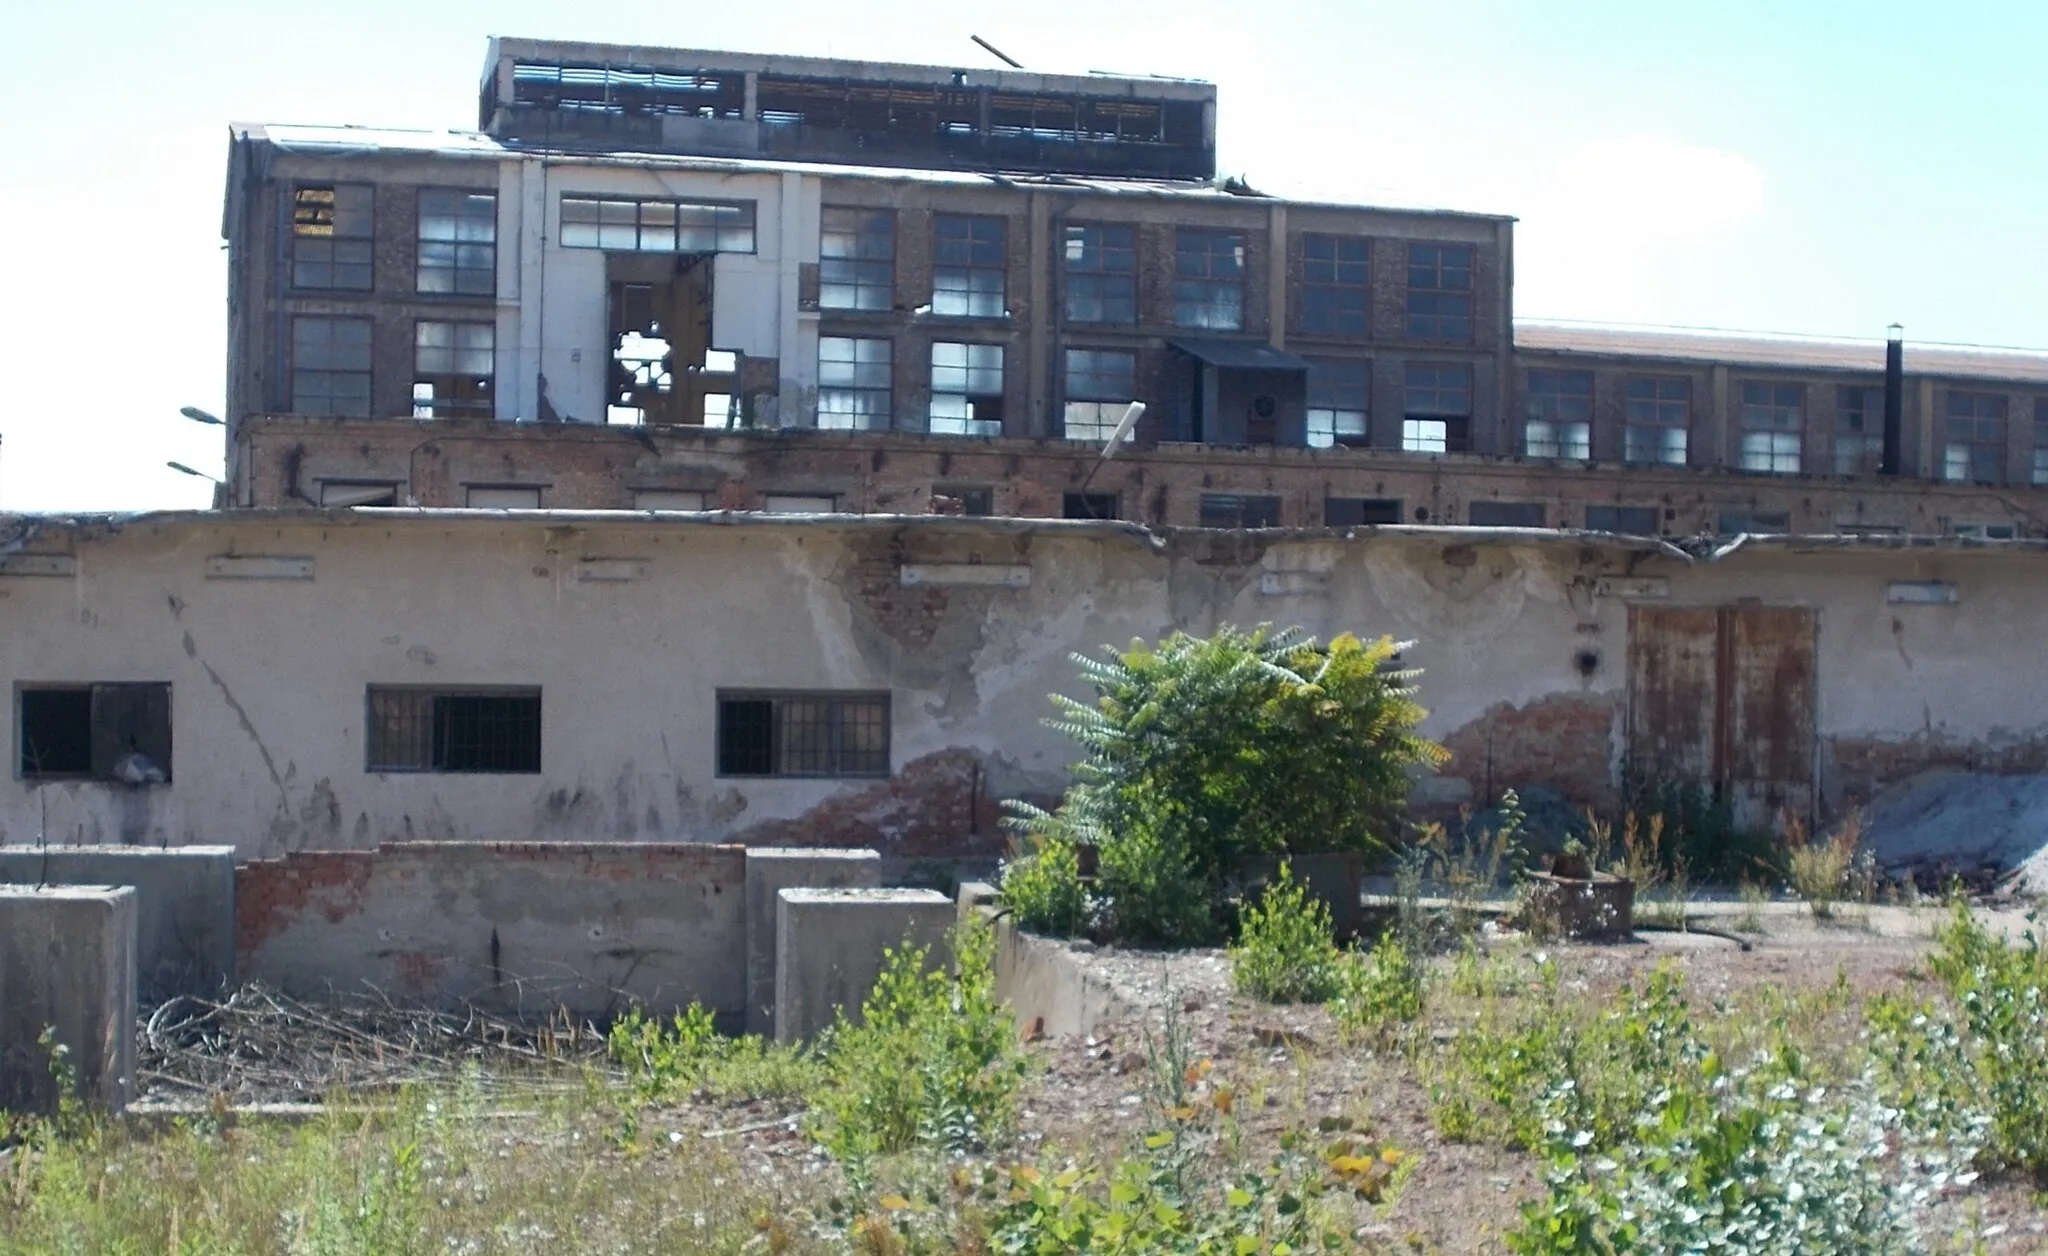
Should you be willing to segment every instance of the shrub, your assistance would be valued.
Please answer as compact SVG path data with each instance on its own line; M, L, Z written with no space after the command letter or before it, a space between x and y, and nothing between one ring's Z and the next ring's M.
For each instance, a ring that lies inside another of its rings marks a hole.
M1269 1003L1321 1003L1338 991L1342 956L1334 942L1329 907L1293 879L1289 865L1283 862L1277 877L1257 900L1241 909L1239 944L1231 950L1233 983L1242 992Z
M1848 889L1860 842L1860 819L1853 811L1831 838L1809 837L1802 822L1788 817L1782 827L1786 848L1786 861L1792 887L1807 902L1815 918L1826 919L1833 915L1834 907Z
M1078 851L1070 836L1058 834L1033 841L1034 850L1004 864L1000 883L1001 897L1020 926L1053 936L1070 936L1085 931L1090 915L1087 890L1081 878Z
M635 1008L614 1023L607 1038L611 1058L624 1069L640 1102L660 1102L682 1091L702 1090L717 1098L781 1098L800 1095L821 1079L821 1064L813 1052L801 1045L771 1043L758 1036L732 1038L717 1034L712 1014L695 1001L667 1025Z
M1340 971L1339 987L1331 1010L1341 1030L1348 1036L1384 1036L1398 1026L1413 1023L1423 1014L1425 988L1423 965L1415 954L1393 933L1384 934L1370 952L1350 956Z
M1951 922L1943 928L1929 967L1948 989L1957 1006L1963 1028L1962 1053L1968 1062L1966 1085L1990 1113L1991 1131L1985 1155L1992 1162L2020 1166L2048 1176L2048 951L2044 951L2036 915L2018 945L2008 945L1977 921L1965 902L1958 902Z

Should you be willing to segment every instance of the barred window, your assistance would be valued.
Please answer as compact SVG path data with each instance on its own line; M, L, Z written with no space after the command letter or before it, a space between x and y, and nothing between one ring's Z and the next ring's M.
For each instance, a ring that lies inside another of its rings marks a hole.
M1741 437L1740 465L1743 470L1770 473L1798 473L1801 468L1802 422L1804 388L1798 385L1746 383L1742 387L1740 415Z
M890 771L890 696L885 693L795 692L720 692L718 696L718 775L723 776L772 776L855 777L887 776Z
M1244 275L1246 246L1244 234L1236 231L1182 228L1176 232L1175 324L1182 327L1232 331L1241 329L1244 321Z
M1070 349L1064 353L1064 435L1071 440L1105 441L1111 436L1134 398L1136 355L1129 351Z
M935 246L932 311L935 315L951 317L999 318L1006 316L1006 224L1003 218L959 215L936 215L934 222Z
M1686 465L1690 390L1689 381L1679 377L1634 377L1625 382L1624 458L1628 463Z
M1995 484L2004 479L2007 398L1998 394L1952 391L1947 394L1945 411L1943 477L1947 481Z
M1365 445L1369 440L1368 424L1369 364L1364 362L1319 359L1310 361L1307 377L1306 442L1310 447L1329 447L1335 445Z
M1881 469L1883 454L1884 391L1880 388L1863 386L1838 386L1836 390L1836 415L1834 445L1835 473L1839 475L1873 474Z
M560 244L564 247L598 248L608 251L637 251L670 253L755 252L755 206L753 202L725 203L613 199L563 195L561 202Z
M1592 376L1586 371L1530 370L1527 374L1527 387L1525 427L1525 450L1528 457L1583 460L1591 458L1590 444Z
M417 418L491 417L493 413L494 325L487 322L454 322L422 321L415 323L415 368L413 386L413 416Z
M1432 454L1469 451L1472 392L1470 368L1464 366L1415 364L1405 368L1405 397L1402 447L1405 451Z
M422 189L418 199L416 287L420 293L486 295L495 293L495 193Z
M931 392L929 430L936 434L996 437L1003 435L1004 351L1001 345L936 342L931 345Z
M892 341L882 338L820 337L819 346L817 427L844 430L887 430L892 424Z
M881 311L894 306L894 213L884 210L827 207L822 211L819 303L822 308Z
M1305 332L1316 334L1359 336L1367 335L1369 312L1368 265L1369 241L1363 237L1308 234L1303 237L1304 266L1302 292L1302 327Z
M1414 243L1408 249L1407 333L1411 338L1444 341L1469 342L1473 335L1473 247L1466 245L1442 245Z
M292 286L303 289L371 290L373 285L374 188L367 184L330 184L296 186L292 203L291 248Z
M1128 225L1070 224L1064 231L1065 316L1070 323L1135 323L1137 307L1135 229Z
M371 320L364 318L331 318L299 316L292 319L292 413L306 415L368 417L371 411Z
M409 772L533 774L541 771L541 691L537 688L477 688L451 689L409 686L368 686L366 770L374 772Z

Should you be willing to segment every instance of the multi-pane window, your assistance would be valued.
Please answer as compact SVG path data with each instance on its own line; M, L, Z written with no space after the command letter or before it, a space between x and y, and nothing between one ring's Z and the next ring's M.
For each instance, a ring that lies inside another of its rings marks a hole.
M564 247L596 248L611 251L699 253L726 252L750 253L755 251L755 206L752 202L724 203L615 199L565 195L561 201L560 244Z
M2031 482L2037 485L2048 485L2048 398L2035 399L2033 410L2033 450Z
M822 777L887 776L890 769L890 696L885 693L722 693L718 694L717 769L719 776L799 776Z
M1624 387L1624 458L1628 463L1682 465L1687 463L1690 398L1690 381L1681 377L1633 377L1626 381Z
M1366 336L1369 324L1368 283L1369 243L1365 237L1307 234L1303 238L1302 328L1306 333L1349 336Z
M1587 371L1531 370L1527 374L1525 425L1525 452L1531 458L1590 460L1592 377Z
M489 295L495 292L495 194L487 192L421 190L418 205L416 286L419 293Z
M1137 306L1135 229L1128 225L1092 224L1069 224L1064 231L1065 314L1068 321L1080 323L1135 323Z
M1240 231L1182 228L1176 231L1176 267L1174 321L1177 326L1213 330L1240 330L1244 323L1244 300L1245 236Z
M820 248L819 304L826 309L887 310L893 307L894 213L885 210L827 207L822 212Z
M1803 386L1788 384L1746 383L1742 385L1739 421L1741 431L1739 466L1746 471L1773 473L1798 473L1801 469Z
M1000 345L945 342L934 342L931 348L931 404L928 429L935 434L999 437L1003 434L1004 350Z
M1999 394L1949 391L1945 407L1943 476L1944 480L1994 484L2002 481L2005 461L2005 442L2007 398Z
M493 413L494 325L487 322L420 321L415 324L415 365L412 396L414 418L491 417Z
M1135 397L1135 354L1127 351L1070 349L1064 353L1064 392L1063 431L1067 439L1102 441L1109 439Z
M371 320L364 318L335 318L299 316L292 319L291 409L294 414L354 417L368 417L371 411Z
M1402 449L1411 452L1437 454L1469 451L1472 390L1470 369L1466 366L1417 364L1406 367Z
M116 683L20 686L18 690L18 774L22 780L69 779L117 780L131 786L168 783L171 777L171 687L168 683Z
M1307 376L1306 443L1312 447L1327 447L1335 445L1362 445L1368 442L1369 363L1353 361L1312 360Z
M1411 243L1408 249L1407 286L1407 333L1411 338L1463 342L1472 339L1473 281L1473 248L1468 245L1446 245Z
M1873 474L1881 469L1883 453L1884 392L1880 387L1837 386L1834 438L1834 470L1837 475Z
M885 430L892 425L892 345L886 338L821 337L819 343L817 427L821 428L855 430Z
M935 315L951 317L1000 318L1006 316L1006 224L1001 217L939 215L934 218L935 245L932 310Z
M410 686L370 686L367 690L367 731L366 770L374 772L496 773L533 774L541 771L541 691L536 688L439 689Z
M301 185L294 190L291 229L291 285L303 289L370 290L373 286L373 187L366 184Z
M1271 495L1257 495L1205 493L1200 495L1199 508L1200 526L1207 528L1276 528L1280 526L1280 497Z

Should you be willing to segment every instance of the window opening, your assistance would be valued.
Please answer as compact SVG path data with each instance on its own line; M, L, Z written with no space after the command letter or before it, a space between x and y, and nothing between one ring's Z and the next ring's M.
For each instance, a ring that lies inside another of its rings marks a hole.
M1590 460L1592 376L1588 372L1532 369L1527 374L1527 392L1525 418L1525 452L1531 458Z
M1280 500L1278 496L1203 493L1200 498L1200 526L1207 528L1276 528L1280 526Z
M89 779L112 781L131 786L168 783L171 779L172 759L170 684L121 682L83 685L23 685L18 691L18 774L22 780Z
M1004 351L1001 345L935 342L931 346L931 403L928 428L934 434L999 437L1003 434L1004 386Z
M1136 322L1135 229L1129 225L1069 224L1064 233L1065 310L1067 321L1079 323L1127 324Z
M1859 386L1838 386L1836 390L1836 417L1834 446L1835 474L1847 476L1879 473L1882 466L1884 439L1883 435L1884 393L1882 388Z
M417 210L417 249L416 288L421 293L491 296L495 291L495 194L431 189L420 191Z
M291 234L291 280L295 289L368 290L374 288L373 255L374 188L367 184L298 185L293 196Z
M1471 370L1463 366L1409 365L1405 371L1405 398L1402 448L1408 452L1431 454L1470 451Z
M1801 437L1804 388L1797 385L1746 383L1742 387L1740 422L1742 428L1740 466L1745 471L1786 474L1797 473L1801 470Z
M1625 401L1624 457L1627 462L1641 464L1686 465L1687 460L1687 434L1689 423L1689 380L1675 377L1634 377L1624 384Z
M1006 220L989 216L937 215L934 221L935 247L932 313L949 317L1001 318L1006 316Z
M607 199L564 195L561 201L560 243L562 247L596 248L614 252L695 253L755 253L756 208L753 202L727 203Z
M368 722L366 770L374 772L496 773L529 774L541 772L541 691L537 689L447 689L371 686L367 690Z
M1410 338L1442 341L1469 342L1472 337L1473 250L1471 246L1422 244L1410 244L1408 251L1407 330Z
M892 425L892 341L881 338L820 337L819 343L817 427L825 429L852 430L888 430Z
M415 324L415 367L413 385L413 417L420 418L493 417L494 342L495 329L493 323L420 321Z
M292 410L293 414L367 418L371 412L371 320L364 318L332 318L295 316L292 321Z
M767 693L721 692L718 697L718 775L728 776L887 777L890 770L890 696L884 693Z
M822 308L875 311L886 311L894 306L894 213L884 210L827 207L822 211L819 303Z
M1402 501L1397 499L1347 498L1329 497L1325 503L1325 525L1332 527L1395 525L1402 524Z
M1993 484L2002 482L2005 458L2005 425L2007 400L2003 395L1952 391L1947 394L1943 478L1948 481Z
M1369 241L1363 237L1306 234L1303 238L1302 330L1311 334L1365 336L1369 326Z
M1063 517L1068 519L1111 520L1120 518L1118 494L1112 493L1092 493L1066 492L1063 496Z
M1134 399L1136 358L1134 352L1110 350L1067 349L1064 354L1064 382L1063 431L1067 440L1108 441Z
M1244 233L1234 231L1182 228L1176 231L1175 325L1182 327L1226 331L1241 330L1244 322L1244 275L1246 246Z

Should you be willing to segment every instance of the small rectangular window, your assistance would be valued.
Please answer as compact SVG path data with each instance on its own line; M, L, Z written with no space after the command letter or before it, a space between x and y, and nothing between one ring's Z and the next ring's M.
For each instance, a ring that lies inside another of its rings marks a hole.
M835 513L839 507L836 495L821 494L766 494L763 499L762 509L765 513L788 514L806 514Z
M2010 540L2017 539L2018 533L2016 525L1991 523L1976 521L1948 520L1946 530L1948 535L1987 539Z
M890 773L890 696L885 693L754 693L721 691L718 696L718 776L884 777Z
M291 281L294 288L322 290L369 290L374 287L373 258L374 188L367 184L298 185L293 194L291 234Z
M493 417L493 396L495 327L489 322L415 322L415 367L413 385L413 418Z
M164 683L101 683L85 685L22 685L18 691L18 774L22 780L89 779L114 781L133 786L168 783L171 779L172 757L170 684Z
M1525 417L1525 452L1531 458L1590 460L1592 377L1588 371L1530 370L1527 374L1527 391Z
M495 193L428 189L418 193L416 287L420 293L489 296L495 292Z
M1403 449L1410 452L1433 454L1470 451L1471 369L1463 366L1412 364L1405 368Z
M1069 519L1098 520L1111 520L1120 518L1118 495L1113 493L1090 493L1068 492L1063 495L1063 517Z
M1656 507L1589 505L1585 509L1585 526L1587 530L1628 535L1656 536L1660 531L1660 512Z
M389 507L398 505L398 483L389 481L322 480L319 484L319 504L324 507L383 506Z
M368 686L366 697L368 715L366 770L373 772L413 772L534 774L542 771L541 692L538 688L447 689L404 686Z
M1228 331L1241 330L1244 320L1246 242L1242 231L1182 228L1176 231L1176 275L1174 291L1174 323L1179 327Z
M1305 333L1338 336L1366 336L1369 328L1369 241L1363 237L1306 234L1303 238L1302 328Z
M1063 264L1065 287L1065 317L1070 323L1129 324L1136 322L1137 302L1135 229L1130 225L1070 224L1064 230Z
M1737 535L1745 533L1756 535L1781 535L1790 533L1789 512L1776 512L1745 510L1728 510L1720 513L1717 522L1717 532L1722 535Z
M2004 480L2007 398L1999 394L1952 391L1947 394L1944 427L1943 480L1996 485Z
M999 318L1006 317L1006 224L1003 218L960 215L937 215L934 220L935 247L932 314L947 317Z
M1522 502L1475 501L1468 505L1468 523L1473 526L1520 528L1542 528L1547 526L1545 506L1541 503Z
M1315 359L1310 361L1307 377L1306 444L1311 447L1366 445L1369 441L1368 422L1369 364L1365 362Z
M707 494L700 491L664 490L635 490L633 497L635 510L648 511L678 511L697 512L707 509Z
M931 345L931 365L929 431L936 434L994 437L1003 436L1004 386L1004 349L1000 345L936 342Z
M887 210L827 207L821 213L819 306L830 309L884 311L894 306L894 212Z
M466 487L466 507L474 509L539 509L542 504L542 487L527 485L471 485Z
M819 343L817 428L847 430L888 430L892 425L892 342L885 338L820 337Z
M1103 442L1113 434L1135 397L1136 355L1129 351L1069 349L1064 352L1064 386L1063 431L1067 439Z
M969 517L987 517L993 515L993 488L985 485L934 485L932 491L934 502L932 514L956 514Z
M1402 503L1400 499L1371 499L1330 497L1325 502L1325 526L1336 527L1399 525L1402 521Z
M1686 465L1690 386L1688 379L1673 377L1634 377L1625 381L1624 457L1627 462L1637 464Z
M1200 526L1207 528L1275 528L1280 526L1280 498L1276 496L1203 493L1200 498Z
M1464 343L1473 339L1473 247L1466 245L1413 244L1408 247L1407 330L1409 338Z
M371 412L372 325L370 319L297 316L292 319L292 412L300 415L368 417Z
M560 245L623 252L689 253L755 252L756 207L753 202L728 203L618 199L563 195L560 204Z
M1804 389L1800 385L1745 383L1742 387L1740 414L1741 438L1740 467L1747 471L1796 475L1801 469L1802 426Z

